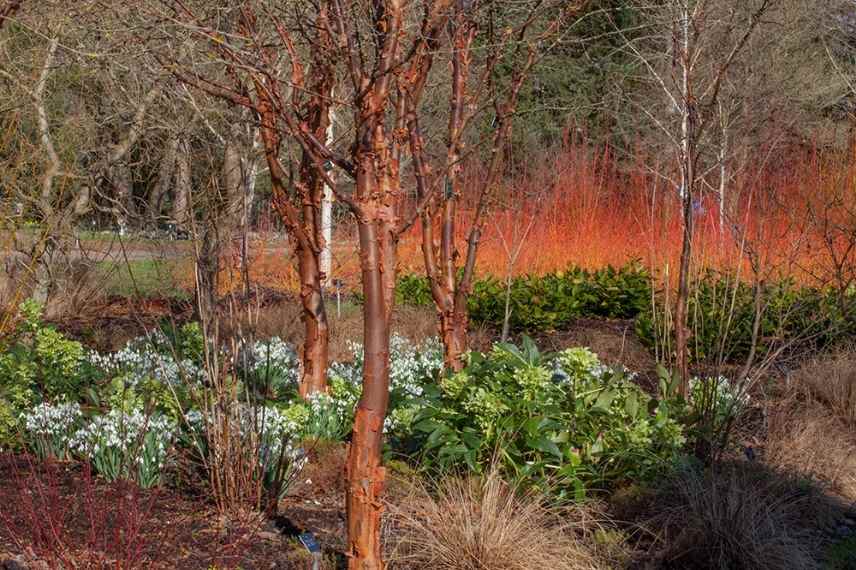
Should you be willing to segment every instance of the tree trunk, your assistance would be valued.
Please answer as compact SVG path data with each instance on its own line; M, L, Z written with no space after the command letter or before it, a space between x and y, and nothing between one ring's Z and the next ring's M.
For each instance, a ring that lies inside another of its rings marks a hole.
M468 316L466 304L466 296L462 307L459 303L455 303L455 308L450 312L441 312L439 316L440 322L441 339L444 347L444 364L446 369L457 372L465 366L464 358L469 349L468 340Z
M241 209L239 217L240 249L240 261L242 278L244 283L244 295L249 299L250 291L249 254L249 228L251 211L254 200L256 182L258 170L258 159L254 154L246 159L242 159L242 168L243 180ZM253 152L255 148L255 143L250 151Z
M383 509L381 499L384 487L385 470L382 466L382 448L383 426L389 398L389 323L384 281L381 268L383 258L388 258L389 252L382 252L384 241L379 231L376 214L367 220L360 220L358 229L359 235L363 290L365 298L364 311L364 343L365 349L363 379L363 390L355 415L353 433L346 470L347 484L347 503L348 539L349 570L383 570L380 529Z
M323 275L323 284L326 289L332 286L332 233L333 227L332 220L333 192L331 187L325 182L323 188L323 192L321 206L321 229L322 247L320 259L320 270ZM332 145L334 138L334 126L335 116L331 106L329 113L329 120L326 131L326 144ZM331 100L333 97L333 90L331 90ZM328 174L332 176L332 171Z
M197 304L198 318L203 319L206 315L214 318L217 314L217 301L219 293L220 249L220 239L216 219L216 213L212 213L204 222L204 226L201 230L201 242L196 261L197 283Z
M133 201L132 182L130 167L125 164L116 164L109 167L108 172L108 180L113 194L112 198L113 204L112 210L121 233L125 231L130 221L135 215L135 206Z
M675 338L676 364L681 380L679 388L682 395L687 397L689 389L688 341L689 337L688 324L688 308L690 269L690 263L692 252L693 217L692 204L692 192L687 190L683 202L683 213L684 217L682 247L679 265L679 278L678 291L675 309Z
M689 392L688 339L689 335L687 318L694 218L694 194L696 179L695 165L696 153L696 123L695 104L690 73L691 43L689 7L685 2L682 6L681 32L682 98L682 131L681 164L682 184L681 191L683 223L682 244L679 266L679 281L675 312L675 334L676 364L681 380L679 387L680 393L686 397Z
M439 244L435 244L433 215L427 211L422 215L422 252L432 297L438 316L439 332L444 351L444 365L447 370L460 371L464 364L463 358L468 349L468 311L467 306L468 296L467 283L457 281L457 253L454 240L455 236L454 224L456 200L453 189L452 196L444 196Z
M305 247L298 250L298 266L301 283L300 297L303 308L302 319L304 320L305 334L302 359L302 373L299 388L300 395L305 398L314 393L327 391L327 376L329 330L322 290L321 275L318 258L314 252Z
M242 160L243 188L241 209L239 219L239 224L245 231L249 229L250 218L254 201L256 183L258 174L258 159L254 156Z
M91 209L91 187L87 184L82 184L75 198L73 208L73 213L76 219L88 213Z
M302 318L304 322L305 332L302 359L303 368L300 386L300 394L305 397L317 392L327 392L328 343L329 331L323 294L323 281L324 277L321 267L321 257L324 239L322 234L321 203L323 199L324 185L309 155L304 153L301 165L300 174L301 184L305 184L305 194L308 199L302 206L302 227L307 239L297 239L298 268L301 281L301 289L300 296L303 308Z
M48 80L50 72L53 66L59 42L58 38L53 38L50 43L40 76L33 94L34 101L37 113L41 142L48 159L48 164L42 179L42 185L39 203L44 217L48 218L52 217L54 209L53 198L53 181L59 174L61 166L60 160L54 146L50 131L50 126L45 103L44 93Z
M187 140L183 139L179 141L178 151L176 158L176 170L175 192L172 210L172 218L179 228L185 228L189 220L189 197L191 189L191 176L189 150Z
M719 217L718 221L720 234L724 231L726 214L726 191L729 179L728 156L730 151L728 125L720 104L720 138L719 161L719 186L718 195Z
M161 215L161 209L163 198L168 192L173 179L176 165L176 161L179 145L179 138L176 136L171 136L168 142L163 156L161 160L157 182L150 195L148 217L152 223L156 223Z
M229 226L230 233L239 227L244 207L244 195L245 191L242 159L239 149L239 137L237 128L233 128L232 133L224 148L223 179L227 219Z

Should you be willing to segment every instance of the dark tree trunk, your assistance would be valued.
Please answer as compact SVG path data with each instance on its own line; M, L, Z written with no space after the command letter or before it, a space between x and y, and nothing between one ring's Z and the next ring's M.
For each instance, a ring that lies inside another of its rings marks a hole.
M682 171L683 185L682 208L683 223L682 244L679 265L679 278L675 312L675 334L676 364L680 379L679 392L686 397L689 392L689 348L688 307L694 232L694 206L696 179L696 116L692 98L688 96L685 123L685 138Z
M221 247L215 214L212 218L204 221L205 225L201 230L201 242L196 264L197 276L197 308L200 319L207 315L216 316L217 312L217 306Z
M156 224L161 214L163 198L168 192L173 180L176 163L176 159L179 147L179 140L177 136L171 136L167 143L160 165L157 181L149 197L148 212L148 217L151 223Z
M191 180L190 152L188 143L185 139L181 139L178 146L178 152L176 156L176 174L174 198L172 209L172 218L178 227L184 229L188 228L191 214L190 209L190 199L192 179Z
M684 222L682 244L679 266L679 275L678 292L675 309L675 337L676 365L681 380L679 388L682 395L687 396L689 389L689 365L688 344L689 340L688 319L688 308L690 269L692 250L693 218L692 203L689 190L684 200L683 208Z

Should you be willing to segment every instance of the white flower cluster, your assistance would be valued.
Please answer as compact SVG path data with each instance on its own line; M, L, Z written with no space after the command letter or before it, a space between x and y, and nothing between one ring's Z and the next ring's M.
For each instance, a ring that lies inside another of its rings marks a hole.
M169 445L176 431L176 427L170 418L160 415L147 416L136 410L128 413L113 408L108 414L94 417L90 422L76 433L72 440L72 447L82 456L90 460L107 451L124 455L136 451L135 463L142 463L148 454L148 459L156 463L158 467L162 467Z
M66 403L55 405L47 403L42 403L22 415L25 427L28 433L33 435L53 437L57 436L63 437L70 433L82 417L81 409L78 403Z
M196 431L202 430L204 427L204 417L201 411L194 409L189 409L184 412L184 419L189 429Z
M690 402L696 403L712 390L715 398L716 410L721 413L734 413L746 407L750 401L750 395L744 390L730 381L726 376L700 378L694 376L690 380Z
M592 366L587 369L587 373L591 375L594 379L599 381L602 380L605 376L613 374L613 369L606 365L601 363Z
M352 418L358 399L355 391L349 390L343 390L340 394L333 395L326 393L313 393L307 398L309 406L309 416L307 426L308 435L319 437L342 437L350 428Z
M41 458L53 457L58 458L68 458L70 454L70 447L73 436L82 418L80 406L76 403L65 403L54 405L43 403L21 415L31 449Z
M271 337L270 339L257 341L253 344L252 350L255 358L254 367L257 372L264 372L265 368L277 369L283 371L288 371L291 379L296 382L298 378L298 370L299 366L297 353L295 347L278 337Z
M240 414L242 434L247 435L251 433L257 434L259 438L278 450L281 442L289 439L298 429L296 425L280 412L277 408L270 406L253 407L242 404Z
M349 362L341 362L335 361L330 363L328 370L328 378L339 378L353 385L360 385L362 380L363 358L363 348L362 344L352 341L348 341L347 345L349 350L353 356L353 360Z
M417 397L422 395L424 382L435 379L443 367L443 355L442 346L437 338L428 339L419 345L414 345L408 338L393 334L390 340L390 384L393 391L399 390L404 396ZM361 383L364 357L364 349L360 343L348 343L355 359L350 363L332 363L328 375L341 378L355 384Z
M252 435L259 443L259 460L262 467L266 471L275 469L281 458L290 462L290 470L300 470L305 464L307 459L302 449L295 444L294 439L301 429L296 422L282 413L276 408L271 406L253 407L244 405L239 409L242 436L248 438Z
M383 433L388 434L393 433L412 424L418 410L415 406L409 406L405 407L396 407L390 410L384 421Z
M238 360L237 365L239 369L251 372L251 378L258 383L257 389L272 390L275 397L280 397L288 390L296 387L299 380L300 366L295 348L290 344L277 337L271 337L270 339L257 341L237 355Z
M161 331L156 331L147 336L139 337L130 341L118 352L103 355L93 351L88 354L89 362L109 375L114 377L122 375L130 388L135 388L148 378L165 384L176 385L186 381L198 381L202 376L202 370L192 360L186 359L177 361L172 353L157 350L157 346L169 346L169 341Z
M442 346L437 338L427 339L420 345L412 345L408 339L394 334L390 341L390 381L393 389L400 389L407 395L417 397L421 396L423 392L422 384L427 380L434 380L443 368L443 353Z

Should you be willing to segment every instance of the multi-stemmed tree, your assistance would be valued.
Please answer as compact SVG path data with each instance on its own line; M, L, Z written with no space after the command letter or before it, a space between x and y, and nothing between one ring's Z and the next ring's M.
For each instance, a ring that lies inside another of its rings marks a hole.
M547 39L554 34L567 11L539 1L531 4L532 14L510 11L498 20L496 3L447 0L348 2L330 0L275 9L262 3L246 2L233 9L208 10L203 6L175 0L164 2L174 26L167 36L203 43L203 53L214 54L223 73L212 72L209 66L162 51L154 54L182 83L250 111L256 118L269 171L276 209L295 242L306 331L301 389L305 393L325 389L327 328L322 293L321 253L325 246L320 216L325 184L353 214L357 228L364 300L364 362L362 394L356 410L347 468L348 551L352 568L381 568L380 538L381 496L385 478L381 460L383 426L389 397L389 338L394 299L398 241L417 219L422 222L424 256L438 310L448 366L458 368L466 348L466 303L490 194L501 171L502 153L522 86ZM487 174L472 192L476 204L463 265L459 265L455 226L466 160L478 159L486 146ZM422 107L427 83L435 75L449 87L446 141L432 147L422 128L431 113ZM348 110L349 144L327 139L332 105ZM409 173L417 186L415 206L403 189ZM545 26L540 17L552 10L554 15ZM443 149L438 159L430 158L437 145ZM479 125L479 113L490 118Z
M403 198L400 169L401 157L407 138L404 123L405 103L418 110L419 89L430 67L426 63L448 18L452 2L439 0L405 4L398 0L347 3L331 1L293 5L290 10L275 10L249 1L226 13L211 14L180 1L164 2L177 26L176 36L187 29L208 44L226 70L227 84L213 78L201 68L160 53L156 55L182 82L251 110L257 117L277 209L296 243L307 332L304 366L314 366L312 342L325 344L316 347L326 363L326 331L318 257L323 247L319 211L325 182L354 215L358 231L364 302L364 337L365 355L362 394L356 410L347 468L348 550L351 568L381 568L380 515L385 474L382 465L382 432L389 396L389 336L394 297L397 245L402 229L399 213ZM325 138L333 82L341 75L344 87L336 91L340 104L351 111L351 145L339 150ZM283 163L283 153L296 150L300 156L298 172ZM329 163L348 176L333 178L325 169ZM304 385L315 382L304 369Z
M442 61L450 76L446 80L450 90L446 112L447 128L442 132L440 150L436 152L423 133L419 109L410 93L405 98L405 115L418 199L415 215L421 222L423 260L433 300L438 313L440 337L443 343L445 364L448 369L459 371L468 348L468 301L475 272L478 248L503 165L504 149L509 137L522 88L539 56L556 40L557 33L566 16L571 13L570 5L559 9L547 2L523 3L520 12L507 5L503 17L509 24L498 33L494 10L499 2L465 2L460 0L455 3L448 27L448 61ZM458 227L462 197L469 200L472 209L467 217L466 244L459 243ZM480 159L486 163L479 177L465 177L466 165ZM425 84L414 85L413 93L420 94ZM424 65L432 66L434 57L429 55ZM458 246L463 246L465 252L462 256Z

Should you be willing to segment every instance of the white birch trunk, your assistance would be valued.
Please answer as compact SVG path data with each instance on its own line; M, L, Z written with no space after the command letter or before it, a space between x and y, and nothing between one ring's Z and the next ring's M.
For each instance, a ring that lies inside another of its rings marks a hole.
M320 257L320 270L323 274L322 283L325 288L331 287L332 283L332 215L333 193L331 188L325 183L323 192L321 208L321 228L323 241L323 245ZM333 128L335 116L332 106L330 112L330 120L327 128L326 143L328 145L332 144L334 136Z

